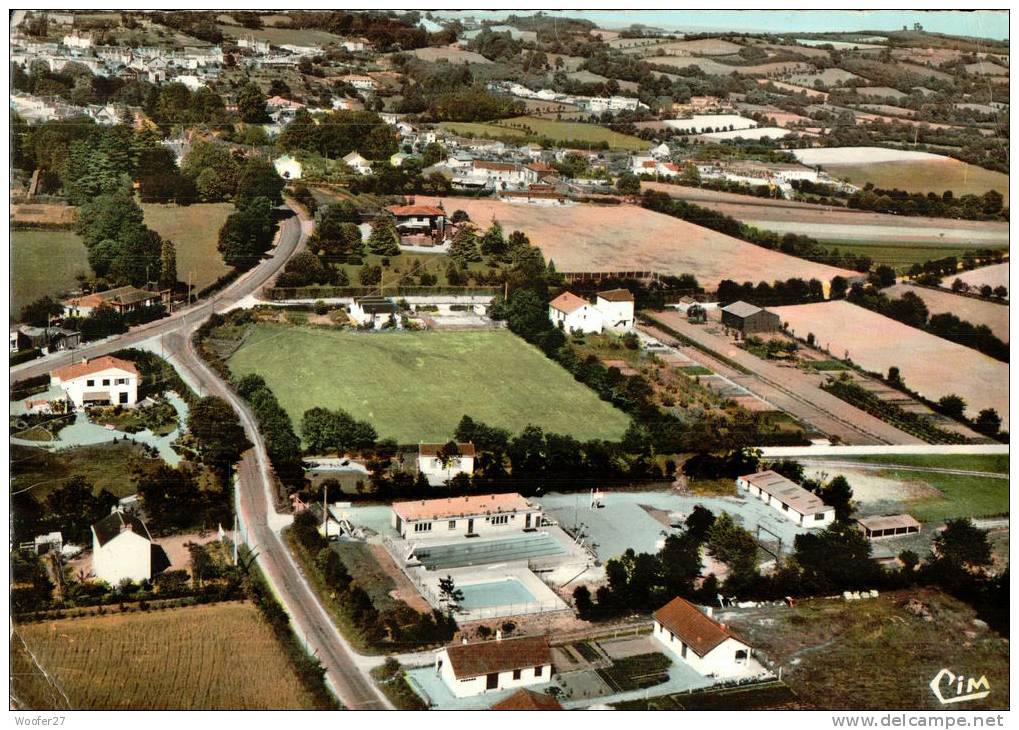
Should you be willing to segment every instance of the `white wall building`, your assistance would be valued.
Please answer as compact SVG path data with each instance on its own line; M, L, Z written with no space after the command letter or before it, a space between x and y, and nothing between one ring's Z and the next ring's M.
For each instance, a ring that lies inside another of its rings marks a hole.
M75 407L80 409L86 405L113 405L134 406L137 401L137 392L140 376L138 371L133 363L110 356L105 356L54 370L50 373L51 385L59 385Z
M635 322L635 299L629 290L621 288L599 292L596 297L595 307L602 315L604 328L613 332L620 333L633 330Z
M808 528L823 528L833 523L835 518L835 508L825 505L819 497L779 474L770 470L749 475L741 476L736 480L737 487L760 499L797 525Z
M435 659L435 668L451 692L458 698L477 696L485 693L544 684L551 682L553 671L551 650L545 637L520 637L449 646L439 651Z
M301 163L293 157L289 155L285 155L276 159L273 164L276 171L283 179L294 180L301 179L303 172L303 167Z
M536 529L542 514L541 506L531 503L518 493L505 493L393 503L392 507L391 524L403 539L444 538L504 534Z
M62 41L62 45L71 48L81 50L89 49L93 46L94 42L90 34L83 34L73 30L71 34L63 36Z
M117 586L122 580L127 579L138 582L150 580L152 576L152 538L144 523L133 515L116 509L110 515L91 526L93 540L92 573L99 580L104 581L112 586Z
M354 170L357 174L364 175L370 175L372 172L372 166L371 161L361 155L358 151L353 151L341 159L345 164Z
M475 458L475 449L473 443L458 443L459 456L455 456L444 462L439 453L445 444L432 444L420 443L417 464L419 472L425 476L431 486L442 485L459 474L465 474L470 477L473 473Z
M600 333L603 328L603 315L593 304L569 292L565 292L549 303L549 317L554 324L567 332L577 331L587 333Z
M753 649L726 626L716 621L696 606L682 598L677 597L653 614L654 622L653 636L675 656L702 675L713 675L718 678L734 677L753 671L751 665Z
M368 296L366 297L355 298L349 309L349 317L359 326L380 329L389 323L395 320L396 326L399 326L399 308L392 300L379 296Z

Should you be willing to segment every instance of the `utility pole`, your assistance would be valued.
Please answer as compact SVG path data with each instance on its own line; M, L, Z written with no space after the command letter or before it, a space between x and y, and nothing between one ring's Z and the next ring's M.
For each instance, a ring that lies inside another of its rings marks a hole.
M233 557L234 565L237 566L239 561L238 550L238 540L239 536L238 523L238 519L235 512L233 535Z
M323 530L325 538L328 542L328 485L324 483L323 504Z

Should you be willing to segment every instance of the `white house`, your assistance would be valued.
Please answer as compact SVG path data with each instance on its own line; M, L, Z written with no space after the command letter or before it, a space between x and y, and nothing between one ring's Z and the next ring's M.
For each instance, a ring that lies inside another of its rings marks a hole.
M369 76L363 75L349 74L343 76L338 79L342 82L348 83L356 89L363 91L374 91L377 87L376 81Z
M85 361L54 370L50 373L51 385L60 385L68 399L79 409L87 405L115 405L134 406L137 401L137 392L140 375L134 363L109 356L104 356L89 361Z
M273 163L276 171L282 178L292 180L301 179L303 172L303 167L301 163L293 157L289 155L285 155L276 159Z
M485 179L490 186L519 186L526 183L528 174L518 163L498 162L475 159L472 166L472 176L481 179Z
M238 47L247 49L257 54L264 54L269 53L272 44L267 40L263 40L257 39L253 36L239 38L237 42Z
M72 49L85 50L91 48L94 43L93 39L89 33L81 33L73 30L71 34L63 36L62 41L62 45Z
M518 493L504 493L393 503L392 508L391 525L405 539L412 538L475 536L519 532L538 528L542 511L540 505L531 503Z
M104 581L113 586L117 586L122 580L127 579L138 582L150 580L152 576L152 538L144 523L134 515L115 509L110 515L91 526L93 540L92 573L99 580Z
M549 303L549 317L554 324L567 332L579 331L586 333L601 333L603 326L603 314L588 301L569 292L564 292Z
M353 169L357 174L364 175L369 175L372 171L372 165L370 161L362 156L357 151L353 151L341 159L345 164Z
M634 317L635 301L631 291L622 288L599 292L596 296L595 308L602 314L604 328L617 333L629 331L633 329L635 321Z
M465 474L470 477L473 473L476 453L473 443L457 443L459 454L450 458L445 463L439 454L445 444L434 444L420 443L417 464L419 472L425 476L431 486L435 486L444 484L458 474Z
M358 326L365 327L370 326L374 329L379 329L395 319L398 326L399 324L398 313L400 308L390 299L379 296L367 296L354 299L349 310L349 316Z
M654 625L653 636L673 654L700 674L721 678L737 676L752 671L751 660L753 651L749 645L725 625L716 621L699 608L682 598L678 597L653 613Z
M769 469L758 473L737 477L736 482L737 487L760 499L797 525L808 528L824 528L834 522L835 514L834 508L826 505L819 497L779 474Z
M435 659L435 669L452 693L459 698L477 696L485 693L545 684L551 682L553 671L551 650L545 637L520 637L454 645L439 650Z
M187 87L189 90L193 92L206 86L205 82L195 75L188 74L186 75L179 75L174 77L173 81L180 83Z

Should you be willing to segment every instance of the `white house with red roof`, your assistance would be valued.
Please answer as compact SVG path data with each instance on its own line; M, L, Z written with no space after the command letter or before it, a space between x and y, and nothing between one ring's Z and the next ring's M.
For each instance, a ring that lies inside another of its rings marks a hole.
M633 294L625 288L620 288L596 293L595 307L602 315L605 329L619 333L630 331L633 329L635 321L635 300Z
M112 586L118 586L121 581L126 579L137 582L150 580L152 576L152 538L144 522L135 516L116 508L111 514L91 526L93 542L92 563L92 573L99 580L104 581Z
M456 443L456 454L444 451L445 445L438 443L420 443L417 464L419 472L425 476L429 484L433 486L443 485L455 476L463 473L469 477L473 475L476 452L473 443Z
M401 237L410 236L423 236L439 244L445 237L446 212L443 208L435 206L410 204L406 205L391 206L386 209L395 216L395 225Z
M678 597L653 613L654 625L653 636L673 654L700 674L723 678L752 674L761 671L760 665L752 658L753 650L741 637L724 624L713 619L710 615L711 608L702 609L682 598Z
M51 385L60 387L77 409L92 405L111 405L134 406L136 402L140 375L134 363L110 356L104 356L53 370L50 374Z
M391 525L403 539L468 537L519 532L537 528L542 512L540 505L532 504L519 493L502 493L393 503Z
M602 313L590 302L572 293L567 291L552 300L549 305L549 316L554 325L567 332L599 333L603 330L604 320Z
M435 660L435 669L451 692L458 698L471 697L487 693L551 683L553 673L552 654L546 637L528 636L509 639L501 639L448 646L437 653Z

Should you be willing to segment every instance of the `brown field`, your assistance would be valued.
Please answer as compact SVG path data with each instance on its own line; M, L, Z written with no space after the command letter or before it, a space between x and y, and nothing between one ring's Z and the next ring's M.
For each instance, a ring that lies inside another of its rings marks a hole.
M11 642L11 704L26 709L139 710L314 709L312 698L300 684L284 652L254 605L237 601L204 606L67 619L14 626ZM50 675L48 679L39 670L39 665Z
M714 38L702 39L669 42L656 47L656 51L664 54L709 56L714 55L729 55L738 53L743 46L726 40Z
M55 225L65 225L69 226L74 223L76 207L60 204L20 203L22 204L10 204L10 219L12 223Z
M857 94L865 96L882 97L890 97L898 99L906 96L906 94L894 88L888 87L877 86L873 87L857 87L855 90Z
M937 218L907 217L840 208L834 208L795 201L768 199L656 182L642 182L643 187L666 192L673 196L713 209L755 226L784 233L790 232L808 235L827 242L868 243L922 244L926 246L952 248L985 246L995 248L1007 247L1009 242L1009 223L979 222Z
M472 63L485 64L491 64L492 62L480 54L453 46L444 47L427 47L415 49L409 53L420 59L432 62L446 60L454 64Z
M682 69L697 66L707 75L729 75L741 68L718 62L709 58L688 56L673 56L664 55L645 58L648 63Z
M594 271L649 270L674 274L689 273L695 275L702 286L713 288L720 280L728 278L739 281L769 281L793 277L816 278L827 281L837 275L850 276L852 272L811 262L759 247L687 222L630 205L604 206L577 204L561 207L506 203L490 200L453 198L441 201L447 210L464 209L478 226L487 227L493 219L498 220L507 232L518 229L526 233L560 271Z
M987 285L994 287L1001 286L1010 287L1009 276L1009 263L997 264L979 268L959 274L958 278L971 286L980 287ZM951 281L947 282L950 286Z
M805 337L812 332L819 345L841 359L848 352L849 359L868 371L886 374L890 367L898 367L906 386L935 402L944 395L956 394L967 402L967 415L973 417L983 408L996 408L1002 419L1002 428L1008 430L1008 379L1009 365L969 348L924 332L845 301L830 301L818 303L773 308L796 336Z
M917 295L925 302L931 315L942 313L950 313L975 325L985 325L990 328L993 334L1004 341L1009 342L1009 305L955 294L947 290L938 290L901 283L882 291L890 297L900 297L908 291ZM951 285L952 277L945 279L945 285Z

